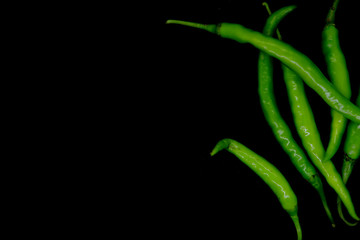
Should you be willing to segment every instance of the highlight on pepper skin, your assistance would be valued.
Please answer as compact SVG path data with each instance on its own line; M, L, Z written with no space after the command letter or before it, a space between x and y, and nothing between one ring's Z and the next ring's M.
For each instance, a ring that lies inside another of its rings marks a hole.
M258 50L258 91L259 101L263 115L276 140L300 175L315 188L320 197L323 207L332 226L335 227L335 222L325 196L323 184L320 175L325 179L325 183L337 196L337 203L338 217L348 226L356 226L360 220L356 212L351 193L346 185L354 167L360 156L360 86L352 86L347 62L344 53L341 48L340 35L342 30L335 25L335 14L340 0L334 0L326 16L324 24L319 33L321 37L321 52L327 71L326 76L313 60L287 42L283 41L277 25L290 13L297 8L293 5L283 7L271 14L269 3L263 3L269 15L262 32L257 31L237 23L222 22L217 24L206 24L172 19L167 20L166 24L178 24L207 31L217 35L222 38L229 39L241 44L247 43ZM298 240L302 239L302 232L298 216L297 198L285 176L271 163L239 142L229 138L225 138L217 142L211 153L211 157L224 149L235 156L255 173L267 184L277 197L284 210L288 212L296 228ZM282 73L281 77L285 84L287 97L291 118L290 122L284 119L277 103L273 83L274 73L273 62L280 63ZM327 104L329 116L328 142L323 142L321 129L312 108L312 104L305 91L306 86L311 91L319 96L319 100ZM336 156L343 151L344 155L341 173L335 166ZM355 103L351 101L351 97L352 93L359 93ZM342 205L352 219L348 220L343 214ZM293 124L293 132L288 124ZM273 36L276 31L277 38Z

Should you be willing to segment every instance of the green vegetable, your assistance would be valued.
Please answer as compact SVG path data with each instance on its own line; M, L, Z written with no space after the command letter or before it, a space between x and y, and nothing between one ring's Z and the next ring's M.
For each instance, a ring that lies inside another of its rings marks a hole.
M347 118L357 123L360 123L360 108L352 103L338 91L334 87L326 78L315 64L307 57L292 47L288 44L247 28L239 24L223 23L217 25L213 24L208 25L204 24L173 20L168 20L167 23L175 23L206 30L213 33L216 33L222 37L234 40L240 43L249 43L262 51L279 60L292 70L323 98L324 101L331 107L342 113ZM326 179L329 184L337 193L343 202L349 213L355 220L360 221L355 211L350 195L339 174L331 161L323 162L324 154L318 154L312 150L310 157L314 164ZM302 129L302 125L298 124L297 128L302 139L306 149L310 147L304 140L306 136L306 129ZM310 113L307 113L305 118L296 120L295 122L303 122L310 126L312 124L309 120ZM296 114L301 115L301 112L293 111ZM316 149L320 152L320 148Z
M336 11L339 0L335 0L333 6L330 10L327 19L327 23L322 33L322 48L325 58L327 65L328 72L330 79L334 85L336 89L348 99L350 99L351 95L351 89L348 70L347 69L346 61L343 53L340 47L339 40L338 31L334 23L335 11ZM329 143L325 154L324 161L328 161L334 156L338 149L341 143L347 124L347 118L342 115L342 114L335 110L331 110L332 119Z
M346 184L351 174L355 164L359 160L360 156L360 124L355 123L351 121L348 126L347 133L345 140L344 147L344 158L342 168L342 176L344 184ZM339 215L342 220L349 226L355 226L359 222L353 223L349 223L345 218L342 212L341 204L341 200L338 196L337 202ZM360 107L360 88L356 103Z
M228 23L214 24L204 24L174 20L167 20L168 24L173 23L203 29L213 33L216 33L222 37L234 40L240 43L249 43L260 50L265 52L271 56L278 59L295 72L303 79L308 86L318 93L329 106L340 112L349 119L360 124L360 108L356 106L352 103L337 90L333 86L322 73L318 67L307 57L289 45L283 42L247 28L239 24Z
M326 212L333 226L335 226L333 219L326 200L322 182L315 168L308 159L301 147L296 142L288 126L282 117L278 108L273 88L273 68L272 57L263 52L260 51L258 63L258 75L259 85L258 90L261 104L264 115L269 125L272 129L274 135L284 150L290 158L293 164L302 176L305 179L316 189L321 199ZM267 4L263 3L267 8L270 15L263 30L263 34L267 36L272 36L278 24L285 16L296 8L295 6L284 7L271 14L270 10Z
M273 165L263 158L240 143L234 140L230 139L224 139L219 141L211 152L211 156L213 156L221 150L225 149L236 156L240 160L245 164L259 176L271 189L277 197L285 211L287 211L294 223L297 231L298 240L302 240L302 233L300 223L299 224L298 211L297 198L291 187L288 182L280 171Z
M347 134L345 141L344 148L345 153L352 159L358 159L360 155L360 124L351 121L349 124ZM360 89L359 87L359 92L356 100L356 104L360 107Z
M312 111L306 96L303 83L298 75L285 66L284 67L284 79L287 87L290 104L293 114L295 125L304 147L310 158L314 164L325 178L328 184L333 188L344 203L350 214L353 218L359 221L360 220L355 211L355 209L349 192L342 180L332 161L324 161L325 150L324 149L321 142L320 135L317 129Z

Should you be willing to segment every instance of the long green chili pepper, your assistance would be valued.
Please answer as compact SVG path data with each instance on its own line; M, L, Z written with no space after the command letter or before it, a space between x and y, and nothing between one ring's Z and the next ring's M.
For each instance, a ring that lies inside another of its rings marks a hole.
M342 176L344 184L346 184L351 174L355 164L359 160L360 156L360 124L355 123L351 121L348 126L347 133L345 140L344 147L344 158L342 168ZM346 220L342 212L341 204L341 200L338 196L337 202L339 215L342 220L349 226L355 226L359 222L351 223ZM356 104L360 107L360 89L357 97Z
M329 12L327 18L327 22L325 27L322 33L322 48L325 58L327 65L328 72L330 79L339 92L343 94L346 98L350 99L351 95L351 89L348 70L347 69L346 61L343 53L340 47L339 40L338 31L336 27L334 22L335 14L339 0L335 0L332 7ZM347 123L347 119L340 113L332 109L331 112L332 119L330 137L329 143L325 154L324 161L330 160L334 156L338 149L341 143L343 135L346 129Z
M285 211L287 211L293 221L297 231L298 240L302 240L302 233L300 223L299 224L298 211L297 198L291 187L288 182L283 175L277 168L262 157L257 154L240 143L234 140L230 139L224 139L219 141L211 152L211 156L213 156L218 152L225 149L236 156L240 160L245 164L259 176L271 189L277 197Z
M328 184L333 188L344 203L352 217L357 220L360 220L357 215L349 192L341 179L340 175L331 161L324 161L325 152L315 120L309 103L306 95L303 82L299 75L282 63L285 84L288 92L288 96L296 128L304 147L310 158L314 164L325 178Z
M309 155L310 158L314 164L325 178L327 182L336 192L343 202L351 216L358 221L360 220L356 213L350 194L342 180L332 161L324 161L323 158L325 154L325 151L322 145L320 138L311 109L305 94L303 83L298 75L284 65L283 67L284 75L284 79L287 87L289 99L294 118L295 125L304 147Z
M307 57L288 44L255 31L247 28L239 24L228 23L212 24L204 24L175 20L169 20L165 23L172 24L179 24L206 30L219 35L224 38L232 39L240 43L249 43L273 57L278 59L298 74L304 80L307 85L320 95L329 106L340 112L349 119L360 124L360 108L356 106L352 103L337 90L333 86L322 73L318 67Z
M273 88L273 68L272 57L263 52L260 51L258 63L258 76L259 84L258 91L263 112L266 119L269 125L272 129L274 135L284 150L290 158L293 164L302 176L305 179L316 189L322 201L325 210L331 222L333 227L335 227L334 221L333 219L327 203L323 187L322 182L315 168L307 158L303 150L296 142L292 135L291 131L281 115L277 105ZM264 35L268 36L272 36L278 24L285 16L296 8L295 6L290 6L284 7L271 14L270 10L267 3L263 3L266 7L270 15L266 22L263 32Z
M298 133L300 137L304 147L310 158L313 162L318 161L322 162L325 151L323 145L321 141L319 132L317 128L313 113L305 92L303 81L301 79L298 75L286 66L282 65L283 69L284 78L288 94L290 105L293 115L294 122Z

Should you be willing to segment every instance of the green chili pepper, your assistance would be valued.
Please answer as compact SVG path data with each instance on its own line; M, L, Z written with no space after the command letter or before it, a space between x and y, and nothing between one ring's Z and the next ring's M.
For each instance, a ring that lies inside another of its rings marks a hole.
M359 160L360 156L360 124L355 123L351 121L348 126L347 133L345 140L344 147L344 159L342 167L342 176L344 184L346 184L351 174L355 164ZM341 200L338 196L337 202L339 215L342 220L349 226L355 226L359 222L351 223L346 220L342 212L341 204ZM356 103L360 107L360 88Z
M291 187L288 182L280 171L273 165L263 158L240 143L234 140L230 139L224 139L219 141L211 152L211 156L213 156L218 152L225 149L236 156L240 160L245 164L259 176L271 189L277 197L285 211L287 211L294 223L297 231L298 240L302 240L302 233L300 223L299 224L298 211L297 198Z
M313 162L318 160L322 161L325 151L321 141L319 132L317 128L313 113L305 92L304 85L300 77L294 72L286 66L282 65L283 69L284 78L288 94L290 105L293 115L294 122L298 133L305 149L309 155Z
M225 23L208 25L204 24L174 20L168 20L167 23L171 23L180 24L205 30L216 33L222 37L234 40L240 43L249 43L273 57L278 59L289 68L299 75L309 86L318 93L329 106L340 112L349 119L360 124L360 108L352 103L338 91L334 87L327 79L316 65L307 57L289 45L281 41L264 35L256 31L247 28L239 24ZM349 213L355 220L360 221L360 219L356 214L350 195L339 174L331 161L323 162L324 154L317 155L314 151L310 157L314 164L325 177L330 186L335 190L343 202ZM303 132L302 136L306 136L306 129L298 128ZM307 122L308 118L304 118L303 122ZM312 146L305 144L305 148ZM299 116L303 113L298 112ZM318 148L319 152L322 149Z
M296 142L292 135L291 131L281 115L276 102L273 87L273 68L272 57L263 52L260 52L258 63L258 75L259 85L258 90L261 104L264 115L277 140L290 158L293 164L303 177L305 179L316 189L321 198L324 208L334 228L335 226L334 221L328 206L323 188L322 182L314 166L310 163L301 147ZM272 36L278 24L285 16L296 8L295 6L284 7L271 14L270 10L267 3L263 3L266 7L270 15L263 30L263 34L267 36ZM280 36L278 29L277 31L278 35Z
M325 154L325 151L322 145L319 133L316 126L312 111L306 96L303 83L297 74L285 66L283 66L284 75L284 79L287 87L289 100L293 114L295 125L304 147L309 155L310 158L314 164L325 178L327 182L336 192L343 202L351 216L358 221L360 220L355 211L350 194L342 180L332 161L324 161L323 158Z
M347 155L352 159L358 159L360 155L360 124L351 121L349 124L346 138L344 146L344 150ZM359 89L359 93L356 100L356 104L360 107L360 87Z
M293 115L295 125L303 145L311 160L325 178L328 184L333 188L344 203L352 217L357 220L360 220L357 215L349 192L341 179L340 175L331 161L324 161L325 152L313 114L305 92L304 85L299 75L283 64L282 64L285 83L287 88L290 105Z
M327 64L328 72L330 79L339 92L343 94L346 98L350 99L351 95L351 90L348 70L347 69L346 61L343 53L340 47L339 40L338 31L334 23L335 13L339 0L335 0L332 7L329 12L327 19L327 23L322 33L322 47L325 58ZM342 114L335 110L331 110L332 119L330 137L329 143L325 154L324 161L330 160L334 156L338 149L341 143L343 135L346 129L347 123L347 119Z
M249 43L273 57L278 59L294 71L304 80L307 85L320 95L329 106L340 112L349 119L360 124L360 108L356 106L352 103L337 90L333 86L322 73L318 67L307 57L289 45L283 42L247 28L239 24L228 23L214 24L204 24L174 20L169 20L165 23L171 24L172 23L179 24L202 29L214 33L216 33L222 37L234 40L240 43Z

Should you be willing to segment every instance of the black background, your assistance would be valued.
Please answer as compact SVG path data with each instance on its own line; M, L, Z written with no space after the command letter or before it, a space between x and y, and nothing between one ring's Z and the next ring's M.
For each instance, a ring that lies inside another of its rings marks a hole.
M291 220L269 188L262 180L235 157L224 151L213 157L209 155L216 142L224 138L232 138L242 143L275 165L286 177L298 198L299 214L303 232L303 239L342 239L351 240L359 238L359 227L348 227L339 218L336 207L336 195L323 178L324 186L329 205L337 226L333 229L326 215L316 191L302 178L292 165L288 157L277 142L264 118L260 105L257 90L257 66L258 50L248 44L242 44L196 29L175 25L165 25L166 19L175 19L205 23L233 22L261 32L268 15L261 1L235 1L181 0L183 1L169 1L163 5L159 21L160 37L155 37L156 45L152 46L152 56L158 56L160 62L156 61L154 80L146 84L157 90L151 92L151 100L145 104L149 107L149 116L160 116L147 125L151 130L150 137L160 137L161 141L155 141L160 153L166 160L162 167L165 177L160 179L166 197L160 203L168 205L165 220L169 218L171 234L197 238L240 239L261 239L265 238L296 239L296 232ZM333 1L297 1L273 0L268 2L272 11L294 3L298 8L287 16L279 26L284 41L289 43L312 59L327 76L326 69L321 49L321 34L327 13ZM359 82L358 61L359 52L357 35L358 23L358 11L350 1L341 1L336 14L336 24L339 30L341 47L346 57L353 89L353 101L357 95ZM306 86L306 92L311 104L324 147L328 144L331 118L330 109L316 93ZM294 134L295 130L280 66L275 61L274 80L276 99L282 115ZM359 192L360 176L359 166L356 166L348 183L348 187L358 214L360 214L360 196ZM337 168L342 169L342 145L333 160ZM293 134L298 143L301 143L297 135ZM168 179L176 180L169 183Z

